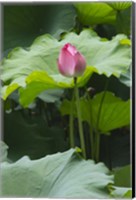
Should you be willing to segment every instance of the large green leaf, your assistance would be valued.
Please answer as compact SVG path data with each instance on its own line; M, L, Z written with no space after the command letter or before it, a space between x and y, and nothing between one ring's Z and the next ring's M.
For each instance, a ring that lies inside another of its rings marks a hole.
M117 1L115 2L110 2L108 3L107 1L108 6L109 5L116 10L120 11L128 8L132 5L132 2L130 1L124 1L126 2L121 1Z
M111 196L114 198L120 198L123 199L121 198L127 199L131 199L132 197L132 188L126 187L120 187L114 186L112 189Z
M117 77L126 72L129 67L131 61L130 50L130 46L121 42L126 39L126 35L118 35L111 40L102 40L92 29L81 31L80 35L73 33L66 34L62 41L58 41L54 38L49 35L44 35L37 38L31 46L27 49L20 48L16 48L9 53L8 57L3 60L1 67L3 71L1 78L4 82L11 83L4 86L2 91L4 99L20 86L25 86L27 81L27 87L21 91L21 103L25 106L31 103L32 100L43 91L48 89L62 87L60 88L72 87L74 86L72 78L66 78L60 74L57 68L57 60L60 48L66 43L69 42L76 46L79 51L85 56L87 63L87 68L83 76L78 79L78 85L81 86L85 84L88 80L93 72L97 72L99 74L104 74L109 77L109 76L113 75ZM30 99L25 97L29 94Z
M121 99L115 96L114 95L114 94L110 92L106 92L102 105L102 107L100 115L100 119L98 127L96 127L99 131L100 129L102 133L107 132L120 127L125 126L130 124L130 100L126 101L124 101ZM93 108L92 114L94 111L93 120L92 118L93 124L97 125L99 107L101 103L104 92L101 93L96 95L93 100L92 103L92 110Z
M91 25L98 24L109 23L113 23L115 21L116 17L116 11L107 4L103 2L102 3L98 2L97 3L91 2L87 3L76 3L74 4L77 11L78 17L80 22L84 25Z
M95 97L91 100L87 100L83 98L80 101L81 110L82 114L82 120L84 120L88 122L94 129L98 131L98 129L101 133L105 133L114 129L127 125L129 125L130 121L130 100L126 101L124 101L117 97L112 93L107 91L103 100L101 112L100 110L100 106L104 93L105 92L102 92L98 94L94 96ZM70 112L71 102L67 100L64 100L61 107L61 112L63 115L70 114ZM76 109L76 105L75 108L73 111L74 115L77 116ZM100 112L99 123L98 122L98 116Z
M72 149L63 153L58 153L50 156L44 157L41 159L32 161L26 156L14 163L10 164L6 162L2 163L1 168L2 166L2 196L19 197L36 197L73 198L109 198L107 185L108 186L109 183L113 183L113 176L109 175L109 171L103 163L96 164L91 160L86 161L81 158L78 152Z
M9 151L8 158L14 161L20 158L25 155L27 155L32 159L37 159L47 155L55 153L59 151L64 151L68 149L68 142L65 135L64 129L60 127L53 122L51 127L47 123L47 117L49 114L49 105L47 106L48 110L42 107L42 113L39 113L38 108L32 110L32 111L28 110L24 110L14 111L9 114L5 113L4 116L4 140L9 147ZM4 157L4 153L2 150L2 154Z
M45 72L33 72L26 78L27 86L25 89L23 88L20 89L20 103L25 107L27 107L34 99L38 95L45 90L56 88L67 88L74 87L74 82L72 78L66 78L59 74L56 76L55 74L54 77L56 80L56 81L50 77L45 74ZM78 86L80 86L84 85L92 73L92 68L87 68L83 76L78 79ZM56 82L60 80L60 81L62 80L64 82Z
M114 175L115 185L121 187L131 187L131 180L132 182L131 178L132 178L131 174L132 166L128 165L123 167L122 167L114 170Z
M54 89L50 90L47 90L41 93L38 97L44 101L48 103L53 103L59 100L62 95L63 95L64 91L61 89Z
M74 7L70 4L61 4L63 3L57 4L58 3L51 4L47 3L49 4L39 5L5 5L4 8L4 17L3 15L4 21L4 50L18 46L29 46L36 37L45 33L49 33L53 35L58 38L61 33L65 31L69 31L70 29L74 27L76 14L75 11Z
M126 73L121 75L119 79L120 81L121 82L127 86L130 87L132 87L132 69L130 70L131 69L127 70L127 72Z
M128 9L120 11L117 13L117 17L115 27L116 27L117 33L123 33L129 36L130 37L132 31L131 26L131 8L128 8Z

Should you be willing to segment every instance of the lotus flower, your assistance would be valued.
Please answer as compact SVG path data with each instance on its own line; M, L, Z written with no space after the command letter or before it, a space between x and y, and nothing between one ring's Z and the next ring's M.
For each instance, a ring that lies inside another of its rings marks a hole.
M86 62L84 57L81 53L77 51L76 47L72 45L69 43L68 43L64 45L60 52L58 62L58 68L61 74L67 77L76 77L80 76L84 73L86 66Z

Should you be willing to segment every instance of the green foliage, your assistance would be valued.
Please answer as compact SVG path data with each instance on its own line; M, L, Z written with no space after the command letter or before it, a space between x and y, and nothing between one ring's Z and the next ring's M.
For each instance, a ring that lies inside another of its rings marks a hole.
M49 113L49 105L45 105L47 108L45 109L43 105L44 105L45 104L41 105L41 114L37 108L34 109L13 111L11 113L7 114L4 115L4 141L8 144L9 148L9 151L8 158L14 161L20 158L24 155L28 155L31 159L37 159L42 157L46 155L55 153L59 151L63 151L68 149L68 143L66 139L65 133L62 127L60 127L53 122L52 121L56 119L50 117L51 113L50 111ZM55 112L53 109L53 114L55 114ZM51 118L49 122L48 118ZM50 126L51 123L51 128Z
M96 24L111 23L115 22L116 16L116 11L112 8L106 3L102 2L103 3L96 2L98 3L91 2L89 3L76 3L74 4L77 11L77 14L80 22L84 25L92 25Z
M132 198L132 189L131 188L123 187L118 187L114 186L112 189L113 191L111 193L111 197L117 198L121 198L128 199Z
M77 150L71 149L63 153L59 153L36 160L32 161L26 156L14 163L10 164L6 162L2 163L2 196L19 197L30 197L67 198L107 198L109 197L107 185L113 183L113 176L109 175L109 171L103 163L96 164L91 160L86 161L82 159Z
M38 97L45 102L50 103L54 103L60 99L64 92L62 89L54 89L50 90L47 90L40 94Z
M131 187L131 174L132 166L128 165L123 167L122 167L114 170L114 174L116 175L114 175L115 185L121 187Z
M34 99L36 97L41 95L41 91L42 92L49 89L49 88L54 90L56 88L69 88L74 86L74 84L72 78L65 78L61 75L60 74L54 75L56 81L52 78L49 76L44 72L34 71L36 72L32 72L26 79L27 84L26 88L21 88L20 91L20 103L25 107L27 107ZM92 69L87 68L85 72L83 77L79 78L78 85L80 86L84 85L90 76L92 72ZM64 82L59 82L57 81L61 80ZM29 95L29 99L28 97Z
M1 186L1 197L37 197L60 198L132 198L131 181L129 123L130 125L130 88L132 84L131 71L131 42L130 38L131 6L132 2L88 2L90 3L56 4L42 4L31 5L26 4L20 5L4 5L4 53L5 56L1 63L0 69L2 73L1 77L3 86L1 91L1 96L4 100L4 137L0 144L2 179ZM84 131L83 135L88 160L84 160L81 156L82 151L78 148L66 151L69 147L70 135L69 133L70 127L74 126L73 134L74 146L82 147L77 126L77 120L72 120L73 124L68 122L68 116L62 117L61 115L71 115L70 119L77 118L77 110L75 104L75 96L73 96L73 109L71 109L71 101L73 90L75 85L72 78L67 78L61 75L58 70L57 63L59 52L63 45L69 42L74 45L86 57L87 67L84 75L78 78L77 85L80 89L80 105L82 113L82 119ZM104 162L111 170L110 172L106 166L99 161ZM108 87L104 89L105 82L108 82ZM23 107L29 107L25 110Z
M128 69L126 73L121 75L119 81L120 79L120 83L121 82L127 86L130 87L132 86L132 72L129 70Z
M105 95L102 105L101 114L99 111L100 106L102 98L103 98L104 92L102 92L100 93L95 95L93 99L87 100L84 98L83 97L80 101L81 110L82 114L82 119L83 121L87 121L91 127L95 130L99 131L102 133L106 133L117 128L119 128L123 126L129 125L130 121L130 101L124 101L117 97L112 93L110 92L106 92ZM67 100L64 100L61 106L61 111L62 115L70 115L70 112L71 102ZM74 109L74 115L77 116L76 109ZM99 119L99 124L98 121L98 117Z
M129 36L130 36L131 32L131 8L128 8L128 9L120 11L117 12L117 17L115 25L116 27L117 33L123 33Z
M75 20L76 14L73 6L69 4L61 4L63 3L55 4L56 3L51 4L47 3L49 4L39 5L4 5L4 48L5 50L18 46L22 46L26 47L30 45L34 39L40 35L47 33L49 33L53 35L57 38L59 38L61 33L72 29L75 23Z
M123 2L124 1L120 2L122 1L118 2L114 2L106 3L116 10L120 11L128 8L132 5L132 2L127 2L129 1Z
M130 47L125 44L121 44L121 41L127 37L123 35L118 35L110 41L105 41L100 38L93 30L83 30L80 35L74 33L70 33L65 36L63 40L58 42L56 39L48 35L44 35L36 39L29 49L15 48L8 56L8 58L3 60L1 68L3 69L2 80L5 82L10 81L11 83L3 87L2 93L4 99L16 89L21 86L25 86L27 82L26 88L21 90L21 97L20 101L22 105L26 106L32 102L35 97L45 90L52 88L62 88L73 87L73 79L64 77L58 72L57 65L57 60L60 48L66 43L69 42L76 46L78 50L82 52L85 57L87 61L87 68L83 76L78 81L79 86L84 85L88 80L92 73L95 72L99 74L104 74L108 77L112 75L119 77L121 74L125 73L129 66L131 61L130 56ZM25 99L27 94L30 98ZM85 41L81 43L80 41Z

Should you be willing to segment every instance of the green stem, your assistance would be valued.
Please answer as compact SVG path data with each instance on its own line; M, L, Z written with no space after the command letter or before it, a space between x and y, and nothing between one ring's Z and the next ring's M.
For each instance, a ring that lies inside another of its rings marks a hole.
M102 97L101 100L99 107L97 121L96 125L97 129L96 134L96 141L95 146L96 144L95 148L96 146L95 153L95 159L97 163L99 160L100 145L100 136L99 125L101 114L103 102L104 101L108 86L109 82L109 78L106 82L104 92Z
M94 140L93 129L92 116L92 103L91 105L92 101L91 103L92 99L91 100L90 96L87 91L87 96L86 96L89 102L90 108L90 121L89 119L90 123L89 125L90 129L90 135L91 149L91 158L94 159Z
M99 153L100 149L99 151L100 147L100 133L101 132L97 131L96 136L96 141L95 146L96 144L95 155L95 159L97 163L99 160Z
M76 105L78 120L79 134L80 137L81 147L83 154L83 156L86 160L86 155L85 144L84 137L83 128L81 115L80 104L79 93L78 88L76 82L77 84L77 79L76 78L74 79L75 83L75 91L76 101Z
M74 90L73 93L71 104L71 110L69 122L70 132L70 147L73 148L75 147L74 138L74 118L73 114L74 104Z
M90 126L90 130L91 144L91 158L94 159L94 139L93 134L92 123Z

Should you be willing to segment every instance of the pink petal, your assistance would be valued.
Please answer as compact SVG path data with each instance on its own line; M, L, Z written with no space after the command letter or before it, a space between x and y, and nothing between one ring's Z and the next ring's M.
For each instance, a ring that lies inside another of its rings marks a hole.
M84 56L78 52L77 52L74 58L75 58L76 65L75 68L75 73L74 71L75 77L78 76L82 75L85 70L86 66L86 62Z
M76 47L68 43L67 46L67 50L74 56L77 52L77 51Z
M58 65L58 66L60 73L64 75L69 77L73 76L74 73L75 63L74 57L70 54L65 46L64 46L61 51L59 56Z

